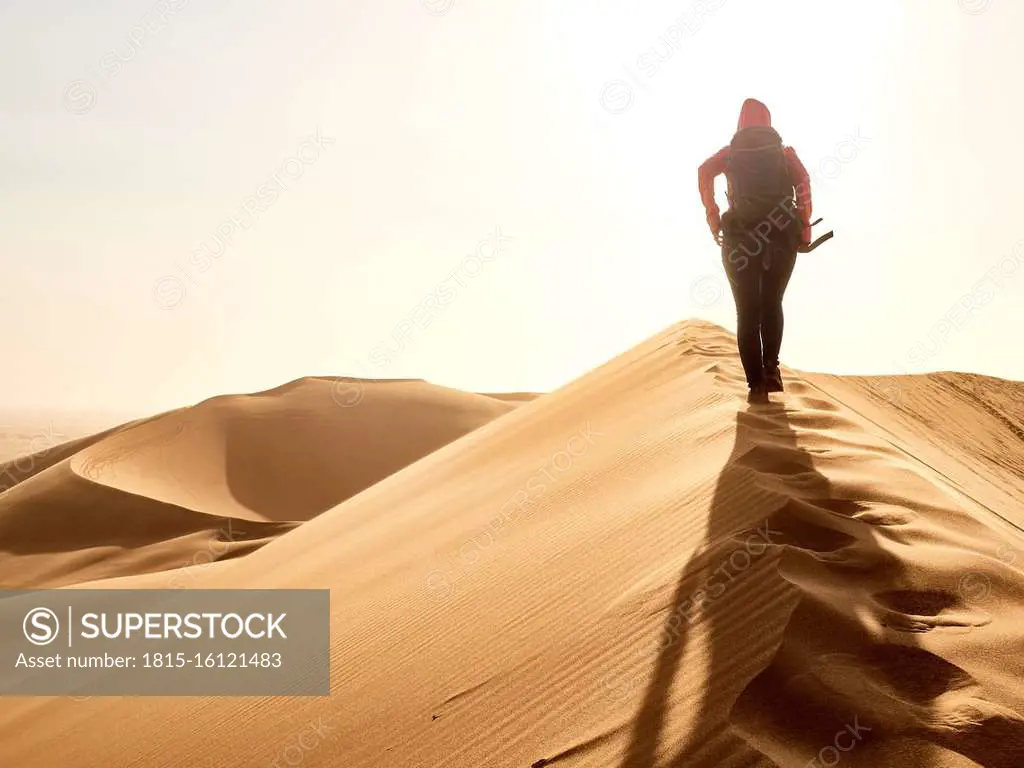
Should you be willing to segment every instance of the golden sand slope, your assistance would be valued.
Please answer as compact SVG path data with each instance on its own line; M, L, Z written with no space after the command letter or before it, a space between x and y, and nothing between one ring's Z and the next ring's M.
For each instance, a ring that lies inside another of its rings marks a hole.
M842 377L815 375L808 377L832 399L841 403L853 397L857 402L857 410L872 422L872 430L918 462L924 463L950 479L961 490L974 496L998 499L998 507L1009 515L1015 527L1024 528L1024 504L1020 499L1024 480L1024 384L989 377L956 373L938 373L924 376L872 377Z
M194 579L202 587L329 587L332 591L332 696L328 699L39 699L2 702L0 737L9 764L20 766L309 766L454 767L600 766L630 768L709 766L1023 766L1024 535L1000 519L1014 517L1000 490L987 496L984 483L968 492L952 478L914 458L923 440L907 427L897 436L860 412L880 405L865 383L843 380L840 399L834 379L803 376L772 406L747 407L732 336L714 326L686 322L568 385L474 431L244 558L217 564ZM928 434L953 439L944 429L970 430L981 445L991 424L966 414L977 406L941 385L927 396L964 418L927 424ZM1007 487L1022 487L1015 469L962 453L955 462L999 474Z
M12 487L0 496L0 587L65 585L87 580L175 568L243 554L359 492L393 472L515 407L513 403L415 381L382 382L309 378L258 394L220 397L39 452L1 467Z

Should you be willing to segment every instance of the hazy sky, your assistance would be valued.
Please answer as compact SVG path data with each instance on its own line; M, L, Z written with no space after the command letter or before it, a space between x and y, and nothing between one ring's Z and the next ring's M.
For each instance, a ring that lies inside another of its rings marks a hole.
M758 97L772 109L775 125L812 172L815 209L838 234L828 245L800 260L788 293L784 363L801 368L842 373L884 373L955 369L1024 380L1024 261L1020 76L1024 5L1014 0L878 0L850 2L735 0L376 0L372 3L252 0L1 0L0 149L3 153L0 305L6 363L0 391L6 407L104 408L142 412L184 405L216 394L264 389L303 375L410 376L473 390L546 390L560 385L678 320L698 316L734 328L734 310L696 190L696 166L729 140L743 98Z

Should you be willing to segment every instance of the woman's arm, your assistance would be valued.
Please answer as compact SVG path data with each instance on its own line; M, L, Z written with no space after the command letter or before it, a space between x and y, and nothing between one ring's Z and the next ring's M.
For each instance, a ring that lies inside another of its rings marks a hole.
M714 182L716 177L725 171L729 151L729 147L725 147L706 160L698 169L698 184L701 200L705 208L707 221L713 235L717 238L721 224L720 210L715 199Z
M787 147L785 151L791 181L795 189L797 209L804 226L801 237L801 242L805 244L811 241L812 202L810 180L809 174L793 148Z

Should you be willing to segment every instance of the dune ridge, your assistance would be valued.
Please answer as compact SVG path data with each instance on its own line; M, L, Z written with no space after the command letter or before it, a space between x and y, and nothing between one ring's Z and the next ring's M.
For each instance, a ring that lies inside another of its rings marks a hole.
M513 409L515 405L418 381L379 381L309 376L257 394L221 396L59 445L9 463L8 486L0 497L0 585L7 588L52 586L171 569L244 555L454 439ZM353 388L358 387L359 407L346 407Z
M898 410L876 383L786 371L787 391L771 406L747 406L733 335L709 323L689 321L668 329L562 388L474 429L252 552L192 576L195 587L318 587L332 590L332 696L328 699L54 699L5 702L0 719L0 743L18 766L279 765L298 754L304 766L605 766L612 768L703 766L1020 766L1023 762L1024 534L1012 523L1019 515L1019 446L978 458L971 447L1009 439L1012 428L941 379L905 381ZM957 419L929 418L913 388L921 386L934 413L956 410ZM319 737L295 753L296 735L316 723ZM926 441L944 438L955 456L942 459ZM973 469L1001 482L960 481ZM967 378L992 403L984 379Z

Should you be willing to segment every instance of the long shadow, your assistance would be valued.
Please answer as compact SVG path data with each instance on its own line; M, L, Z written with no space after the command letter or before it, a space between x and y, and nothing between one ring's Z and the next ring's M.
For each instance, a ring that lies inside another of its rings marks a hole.
M812 746L826 766L856 754L855 765L898 764L904 768L959 765L957 752L991 768L1020 768L1024 751L1024 723L1010 713L949 734L913 725L927 719L944 692L959 688L968 673L921 647L919 619L960 603L954 592L900 591L907 568L881 541L901 539L899 508L887 488L836 487L816 469L812 455L800 445L784 404L772 403L737 412L734 446L719 476L710 506L704 546L691 557L678 580L662 630L662 640L621 768L692 768L759 763L764 757L743 744L729 723L738 717L748 737L780 755L791 755L796 744ZM705 678L705 690L695 703L674 703L695 708L683 743L662 744L673 703L671 694L688 648L699 633L705 662L689 673ZM899 636L880 643L863 618L871 612ZM793 589L789 582L839 590L820 599L809 591ZM888 700L863 686L871 675L891 694ZM887 519L869 522L873 505L888 504ZM891 610L881 616L877 602L881 599Z
M719 477L708 514L704 546L695 553L679 577L663 629L662 640L650 682L633 726L630 743L620 768L651 768L659 763L658 754L670 702L670 693L698 621L705 640L707 666L690 674L705 674L708 687L715 684L736 658L737 636L727 637L729 612L715 602L733 600L755 583L760 591L783 590L782 579L776 572L777 548L764 522L787 501L783 492L758 481L765 471L800 486L807 494L826 499L830 494L829 480L815 471L809 454L801 450L782 403L749 407L736 413L735 443ZM700 698L687 742L679 746L675 757L667 765L714 766L736 750L739 742L723 726L729 703L709 689ZM763 628L779 633L786 616L775 615L777 626Z

